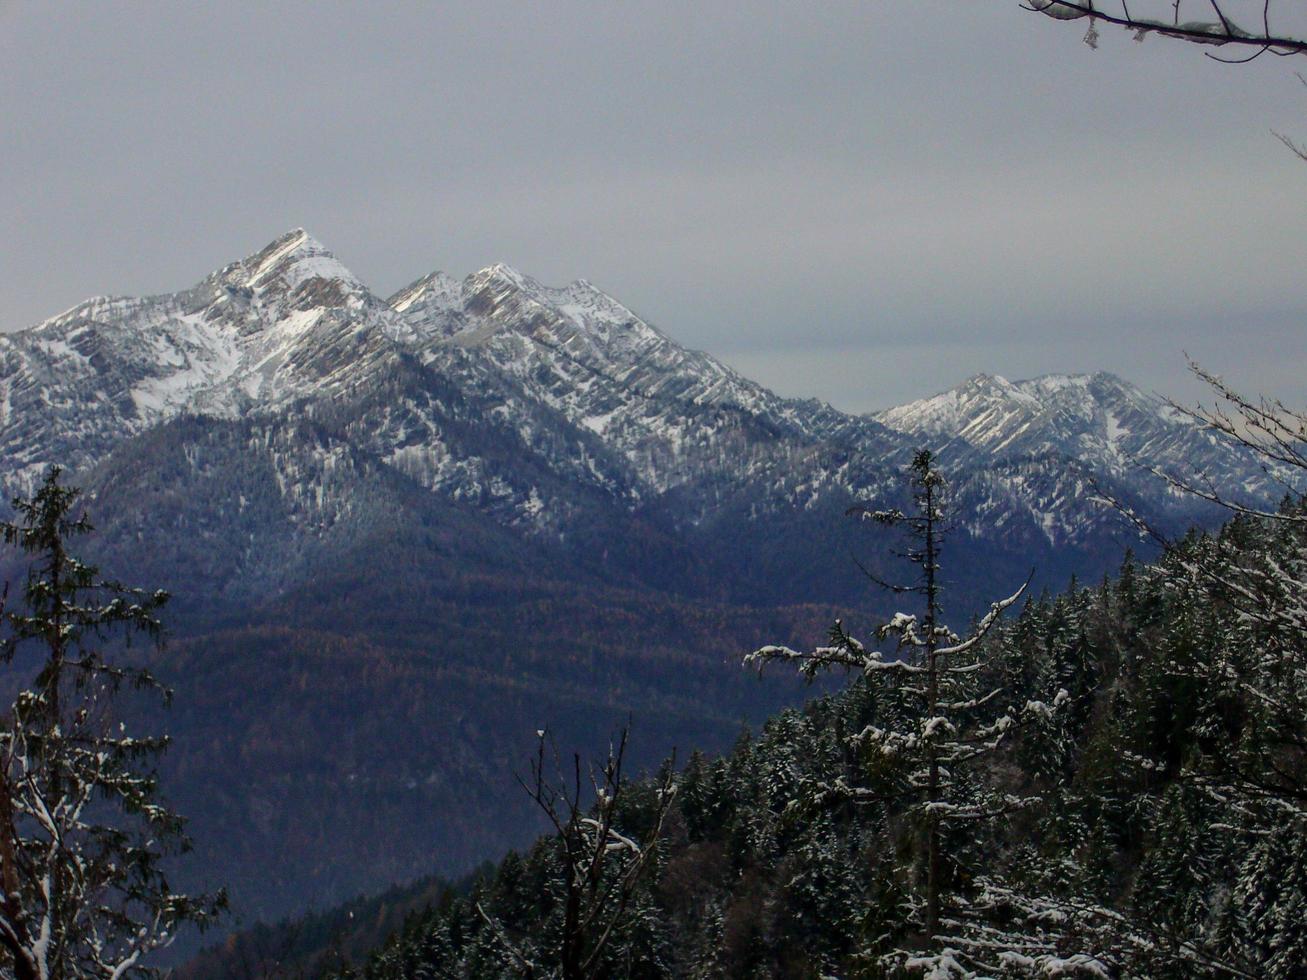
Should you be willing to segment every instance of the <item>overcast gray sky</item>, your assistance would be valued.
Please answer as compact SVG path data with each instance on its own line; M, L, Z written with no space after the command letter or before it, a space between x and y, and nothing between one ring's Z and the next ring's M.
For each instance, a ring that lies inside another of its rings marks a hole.
M458 276L500 260L553 284L587 277L684 344L707 350L786 395L817 395L846 410L871 410L937 392L980 370L1019 378L1052 371L1112 370L1151 389L1190 399L1182 349L1241 386L1307 404L1306 166L1273 139L1272 129L1307 140L1306 58L1264 58L1241 68L1210 62L1196 46L1105 30L1097 52L1082 43L1083 28L1022 11L1015 0L585 3L35 3L0 0L0 329L20 329L94 294L172 292L302 224L382 295L437 267Z

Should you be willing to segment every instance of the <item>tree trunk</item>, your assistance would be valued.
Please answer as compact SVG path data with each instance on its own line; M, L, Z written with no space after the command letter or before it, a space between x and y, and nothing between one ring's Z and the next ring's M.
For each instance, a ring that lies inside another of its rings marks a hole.
M15 846L13 807L7 772L0 772L0 885L4 890L2 905L4 915L16 937L5 936L3 945L9 952L13 963L15 980L38 980L38 972L30 961L29 954L19 938L22 934L20 923L23 916L20 901Z
M926 656L928 672L928 717L932 722L938 712L940 669L939 656L937 652L936 627L938 616L938 594L935 574L937 561L934 519L935 515L934 487L927 469L925 484L925 504ZM929 939L934 940L939 928L942 867L941 862L939 819L933 805L940 801L940 772L938 753L932 742L928 749L929 769L927 791L928 808L925 831L927 840L927 897L926 930Z

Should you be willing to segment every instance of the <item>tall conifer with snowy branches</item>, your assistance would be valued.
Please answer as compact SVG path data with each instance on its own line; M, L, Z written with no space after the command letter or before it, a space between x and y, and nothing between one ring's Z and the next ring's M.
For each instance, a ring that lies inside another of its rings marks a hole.
M79 491L62 486L56 466L30 500L15 500L16 522L0 524L2 541L28 555L31 563L21 598L3 609L3 661L31 677L0 723L0 963L16 980L62 980L74 977L121 978L153 974L148 955L169 944L183 922L206 923L220 908L222 899L193 899L172 890L161 864L166 854L186 847L181 818L158 801L153 762L168 743L166 737L134 737L111 711L121 686L167 693L147 671L108 660L104 645L140 634L157 643L161 632L157 614L168 594L131 589L99 577L97 570L67 552L68 540L92 530L85 516L74 516Z
M745 660L760 667L776 662L794 664L808 680L824 670L839 668L863 674L874 705L873 721L849 740L866 757L867 782L857 785L842 783L816 786L813 803L841 801L903 807L916 824L921 861L908 909L919 938L889 952L885 960L919 971L946 969L959 954L947 946L955 912L962 904L962 879L970 830L1027 803L1024 799L995 789L973 772L981 761L996 751L1009 735L1030 722L1048 720L1065 704L1067 692L1060 690L1048 701L1017 701L1002 685L982 685L987 673L982 641L1025 590L1026 584L997 602L964 638L943 623L939 563L947 525L947 485L929 450L916 453L910 468L913 511L858 509L852 512L873 523L905 531L908 543L901 556L917 567L916 581L905 585L880 583L895 593L920 596L921 614L899 612L877 631L878 640L893 640L897 648L891 658L862 644L837 621L830 633L830 644L805 653L779 646L763 646Z
M979 881L975 920L963 938L978 964L993 973L1016 976L1307 977L1307 748L1307 416L1273 401L1247 399L1201 368L1190 365L1218 396L1216 408L1178 409L1215 434L1255 453L1287 492L1279 510L1251 507L1224 496L1202 478L1161 473L1178 489L1226 507L1236 516L1217 536L1194 534L1172 543L1142 584L1159 609L1169 609L1163 629L1149 635L1141 623L1126 624L1150 647L1148 660L1127 666L1136 693L1120 712L1113 778L1136 788L1132 806L1149 824L1149 848L1128 902L1122 902L1083 864L1081 849L1072 847L1019 882L993 875Z

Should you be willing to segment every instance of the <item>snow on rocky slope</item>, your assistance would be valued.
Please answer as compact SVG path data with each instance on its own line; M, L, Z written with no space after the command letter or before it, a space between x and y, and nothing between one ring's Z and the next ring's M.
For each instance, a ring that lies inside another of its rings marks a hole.
M233 416L282 403L307 393L327 391L339 381L330 354L347 354L352 370L386 337L380 327L392 314L319 243L297 229L243 261L233 263L185 292L143 298L95 297L30 329L0 336L0 455L7 463L6 489L27 489L50 462L82 469L103 457L116 443L184 412Z
M27 492L50 462L86 471L124 442L183 414L227 419L305 417L331 428L331 441L352 446L443 498L493 511L503 523L558 535L599 505L629 512L658 506L674 525L696 526L723 513L747 513L751 519L874 495L891 484L912 447L927 443L975 494L965 524L983 536L985 515L1035 530L1053 544L1091 533L1103 522L1089 476L1125 487L1122 493L1174 508L1168 487L1142 469L1139 462L1176 470L1197 465L1226 485L1262 493L1265 479L1253 463L1199 431L1161 401L1110 375L1052 376L1014 383L982 374L941 395L866 417L849 416L814 400L783 399L706 354L686 349L616 300L582 279L556 289L500 264L459 279L435 271L383 301L301 228L179 293L143 298L97 297L28 330L0 335L0 481L6 494ZM321 490L289 486L285 492L305 497Z
M876 420L914 439L933 443L960 466L980 466L1019 459L1055 455L1071 461L1088 473L1106 474L1135 486L1173 496L1179 492L1148 472L1154 469L1188 479L1200 474L1232 492L1263 499L1274 494L1274 484L1248 454L1199 427L1159 396L1149 394L1108 372L1077 375L1055 374L1018 382L982 374L947 392L875 414Z
M424 360L454 369L470 360L490 364L528 399L557 411L570 424L590 432L628 464L636 481L636 497L647 498L696 481L745 478L773 471L824 435L821 428L835 412L820 404L788 401L744 378L709 355L681 347L636 314L587 282L577 281L563 288L550 288L506 266L496 265L467 277L456 291L446 279L435 297L429 291L415 301L407 290L391 301L417 336L440 338L423 352ZM869 444L885 442L883 430L876 424L844 417L843 422Z
M886 439L878 423L842 416L823 405L784 400L704 354L684 349L606 294L581 280L555 290L500 264L457 281L437 271L382 302L319 243L299 228L181 293L145 298L96 298L28 330L0 337L0 455L6 461L5 490L24 493L52 461L84 470L104 457L118 442L187 412L233 419L356 402L408 375L411 383L390 404L350 427L369 448L428 487L457 498L512 500L519 519L547 512L536 485L516 485L509 475L489 475L472 439L454 437L472 425L496 428L569 482L596 486L630 506L699 480L739 482L792 465L830 432L844 427L870 446Z

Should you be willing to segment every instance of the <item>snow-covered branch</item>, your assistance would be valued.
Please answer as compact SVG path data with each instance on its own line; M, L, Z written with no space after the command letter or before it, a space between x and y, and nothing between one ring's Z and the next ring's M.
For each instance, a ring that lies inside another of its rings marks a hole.
M1236 23L1216 0L1196 4L1175 0L1153 5L1168 12L1163 15L1141 15L1123 0L1024 0L1026 8L1059 20L1088 20L1091 25L1104 24L1119 26L1134 33L1136 39L1152 34L1203 45L1221 47L1227 45L1254 50L1252 56L1236 59L1246 61L1268 51L1283 55L1307 53L1307 40L1275 31L1271 25L1272 0L1266 0L1260 11L1259 23L1245 27ZM1207 15L1202 19L1185 19L1185 11L1199 5ZM1089 39L1091 44L1097 40L1092 34Z

